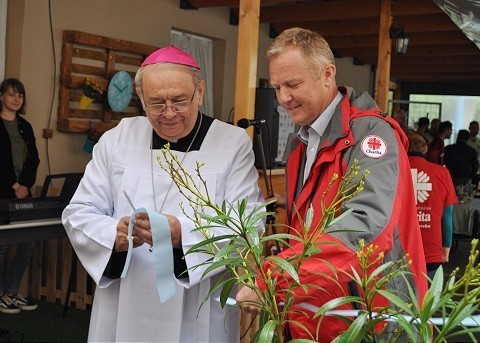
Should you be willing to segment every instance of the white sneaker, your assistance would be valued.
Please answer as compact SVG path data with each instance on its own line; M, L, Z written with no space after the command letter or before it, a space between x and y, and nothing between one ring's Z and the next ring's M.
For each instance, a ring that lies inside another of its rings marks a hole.
M20 313L21 310L15 305L8 295L5 294L0 297L0 312L11 314Z
M19 294L14 295L9 297L14 305L20 309L23 310L34 310L38 308L38 305L30 300L26 299L20 294Z

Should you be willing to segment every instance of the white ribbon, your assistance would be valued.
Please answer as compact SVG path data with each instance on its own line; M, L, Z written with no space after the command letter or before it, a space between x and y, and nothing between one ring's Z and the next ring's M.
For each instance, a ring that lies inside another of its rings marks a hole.
M130 264L133 250L133 240L132 236L133 228L133 222L137 213L146 213L149 217L152 233L152 245L156 246L154 250L157 291L160 298L160 302L164 303L174 297L176 293L173 262L173 251L171 241L171 235L168 220L165 216L154 211L149 211L143 208L141 208L134 211L131 215L127 234L128 240L128 248L126 261L120 278L125 278Z

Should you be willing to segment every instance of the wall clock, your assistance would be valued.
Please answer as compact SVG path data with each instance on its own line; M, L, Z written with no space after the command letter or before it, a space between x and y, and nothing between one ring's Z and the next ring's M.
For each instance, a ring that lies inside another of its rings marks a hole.
M131 100L133 92L133 84L132 80L130 76L127 72L123 71L118 71L111 79L108 88L108 92L107 97L110 108L115 112L123 112L128 106Z

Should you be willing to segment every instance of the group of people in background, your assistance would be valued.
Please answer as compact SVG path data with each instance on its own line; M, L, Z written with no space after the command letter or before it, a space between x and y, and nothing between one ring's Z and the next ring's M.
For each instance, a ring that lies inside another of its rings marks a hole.
M479 123L475 121L470 122L468 130L464 129L459 130L457 134L455 143L445 146L445 141L451 138L453 131L453 124L449 121L441 121L436 118L432 120L429 127L429 119L426 117L421 117L418 121L416 132L420 134L425 139L427 146L425 157L429 162L445 166L448 170L455 186L472 184L476 185L479 180L478 174L479 170L480 146L480 140L477 136L479 132Z
M477 137L479 130L479 124L476 120L471 122L468 130L459 130L454 144L445 146L445 140L450 138L453 132L453 124L449 121L441 121L435 117L431 122L427 116L419 118L416 130L408 127L407 122L408 117L406 112L398 109L392 116L406 132L409 142L408 154L416 196L417 215L422 234L428 274L431 278L440 265L449 261L449 254L452 243L453 231L453 205L458 202L458 189L465 187L476 188L478 181L480 141Z

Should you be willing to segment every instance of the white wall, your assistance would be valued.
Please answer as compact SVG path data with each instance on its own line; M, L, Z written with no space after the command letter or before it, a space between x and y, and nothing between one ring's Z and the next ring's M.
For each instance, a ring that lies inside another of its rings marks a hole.
M5 65L5 54L6 34L7 11L7 0L0 0L0 79L4 79Z
M358 97L362 92L367 91L373 96L372 92L373 78L373 74L370 70L371 66L369 65L358 66L353 64L353 58L342 58L338 59L335 59L335 62L337 69L336 81L338 86L349 86L354 88Z

